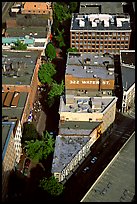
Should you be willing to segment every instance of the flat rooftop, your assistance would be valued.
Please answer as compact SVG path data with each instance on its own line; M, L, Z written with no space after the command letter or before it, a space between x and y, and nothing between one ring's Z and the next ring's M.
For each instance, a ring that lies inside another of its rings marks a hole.
M45 27L40 27L34 26L36 27L30 26L27 27L23 26L22 27L20 26L21 27L17 26L19 27L7 28L6 32L7 32L9 37L23 37L27 36L25 35L30 36L34 38L47 38L47 28Z
M12 130L13 131L15 124L15 122L2 122L2 161L3 159L5 154L8 144L11 134Z
M123 13L123 7L122 2L80 2L80 6L79 13Z
M28 94L29 93L24 92L20 92L20 95L19 100L17 106L18 107L2 107L2 115L3 119L5 117L12 118L16 118L21 120L22 115L24 110L24 106L25 106Z
M117 156L110 165L104 172L100 178L96 183L95 185L93 184L87 193L81 201L82 202L131 202L135 194L135 132L131 138L121 150Z
M80 113L96 113L94 112L100 113L104 112L107 107L114 101L118 98L114 97L83 97L76 97L72 96L74 100L73 104L68 106L69 105L65 105L65 103L63 97L60 97L60 108L59 112L63 112Z
M98 32L103 31L107 31L111 32L111 29L113 33L115 29L117 31L122 31L124 32L126 30L131 31L130 22L130 16L127 14L91 14L85 14L87 13L81 14L76 13L72 14L71 26L70 31L74 32L73 31L73 30L78 31L98 31Z
M109 54L88 53L87 53L68 53L66 68L66 73L64 74L73 75L74 77L87 78L94 78L109 79L113 79L114 81L114 62L113 55Z
M35 68L36 62L38 57L40 57L41 51L11 51L7 50L3 51L2 52L2 84L21 85L30 85Z
M74 136L72 135L76 136L81 135L89 136L92 131L102 123L98 122L94 122L80 121L65 121L65 122L60 124L59 127L59 135L63 135L61 136L65 135Z
M55 147L53 160L52 165L52 173L57 172L61 172L70 162L75 156L90 139L90 137L86 136L60 136L60 135L56 137Z
M127 91L135 82L135 50L131 50L127 51L126 50L124 51L120 51L120 57L121 65L122 81L124 90Z

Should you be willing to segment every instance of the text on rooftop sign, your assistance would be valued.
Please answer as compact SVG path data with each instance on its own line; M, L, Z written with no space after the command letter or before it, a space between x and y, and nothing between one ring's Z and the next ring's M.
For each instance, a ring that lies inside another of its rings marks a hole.
M95 84L96 85L100 83L99 81L94 81L86 80L88 81L82 80L83 81L74 80L70 80L70 84ZM106 85L110 85L110 82L108 81L102 81L101 84Z

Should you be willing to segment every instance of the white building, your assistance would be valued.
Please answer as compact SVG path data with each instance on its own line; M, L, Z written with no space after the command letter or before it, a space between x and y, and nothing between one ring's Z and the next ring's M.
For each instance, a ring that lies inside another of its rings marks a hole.
M123 91L122 108L122 112L128 111L129 109L135 101L135 50L125 50L120 52L120 59L121 67L122 81Z
M99 122L79 122L73 121L75 122L66 122L63 124L61 124L59 134L56 138L54 155L53 159L52 168L52 172L59 182L66 182L66 181L73 173L79 165L82 160L83 159L84 159L89 152L91 145L100 137L101 131L101 123Z

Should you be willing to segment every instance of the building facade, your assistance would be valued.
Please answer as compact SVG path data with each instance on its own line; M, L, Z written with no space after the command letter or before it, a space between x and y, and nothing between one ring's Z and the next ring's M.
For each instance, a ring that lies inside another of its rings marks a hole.
M59 115L60 113L60 119L62 122L67 121L90 121L90 122L94 121L99 122L103 122L101 125L101 131L102 133L113 123L115 119L116 107L117 97L111 97L105 96L107 97L74 97L73 100L72 104L68 105L65 104L63 97L61 97L60 102Z
M3 122L2 125L2 201L4 201L6 199L7 195L7 191L9 178L10 172L14 169L16 160L16 152L14 144L14 135L13 131L15 126L15 122Z
M70 47L75 48L77 48L79 52L89 52L106 53L106 52L115 54L119 54L120 49L121 50L128 50L129 48L131 31L130 24L130 16L126 14L76 14L76 13L72 15L72 18L70 32Z
M74 53L68 53L65 75L65 88L66 100L66 104L69 103L70 99L70 95L79 96L108 96L113 95L114 89L114 84L115 80L114 73L115 68L114 63L113 55L109 54L87 53L81 53L78 52Z

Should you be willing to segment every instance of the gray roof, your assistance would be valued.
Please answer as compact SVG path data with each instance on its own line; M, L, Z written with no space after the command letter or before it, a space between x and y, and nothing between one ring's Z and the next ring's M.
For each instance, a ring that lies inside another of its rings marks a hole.
M26 27L19 27L7 28L6 32L8 33L9 37L25 37L27 34L29 37L30 33L32 33L31 37L38 38L47 38L47 28L45 27L35 27L30 26Z
M12 124L6 124L2 123L2 152L7 138L8 136L8 134L11 128L12 128Z
M4 84L19 85L17 84L26 85L30 85L34 71L37 59L40 55L41 52L39 51L17 51L19 52L11 51L2 51L2 64L4 69L4 63L5 65L6 70L5 73L3 68L2 73L2 83Z
M90 137L86 136L67 136L57 136L56 138L54 154L52 165L52 173L57 172L61 172L70 162L75 156L90 139Z
M89 136L92 131L98 126L99 126L100 122L95 122L79 121L65 121L65 122L60 124L59 129L59 135L67 135L71 136L73 135L75 136L80 135L78 136L82 135Z
M42 27L46 27L48 26L48 22L49 14L43 14L45 15L40 14L36 14L26 15L18 14L17 13L16 18L17 25L22 26L29 26Z
M121 66L122 80L123 89L126 91L135 83L135 68L125 67L127 66Z
M74 77L87 78L94 78L95 75L97 78L106 79L113 79L114 81L114 64L113 55L109 54L109 55L94 53L68 53L67 61L66 72L65 74L70 74L74 76ZM109 73L111 72L107 69L107 65L111 66L111 70L113 67L113 70L111 76ZM88 58L88 62L86 64L86 61ZM104 62L108 61L107 62L107 63Z
M123 4L122 6L121 2L80 2L80 6L79 13L123 13Z
M130 16L125 14L90 14L85 14L87 13L81 14L76 13L72 15L71 26L70 30L73 31L73 30L77 30L82 31L82 30L87 31L93 31L93 30L101 32L100 31L114 30L119 31L121 31L127 30L131 31L130 22ZM99 23L94 27L93 26L90 19L93 18L92 21L95 25L96 24L95 21L96 23L99 19ZM119 21L120 20L122 24L120 25L122 26L116 26L118 25L117 20ZM104 22L108 22L108 26L104 26ZM85 25L84 26L80 26L79 22L83 22L81 23ZM126 21L123 21L123 19L126 19ZM106 19L106 21L103 20ZM110 20L111 19L113 20Z
M9 118L16 117L19 119L21 119L24 109L25 104L27 99L28 93L24 92L20 92L20 96L19 100L18 105L17 107L7 107L9 108L5 107L2 107L2 116L8 116Z
M131 202L135 193L135 133L131 138L121 150L117 156L110 165L102 174L102 175L96 183L95 186L93 183L93 185L81 201L82 202Z
M60 96L60 110L58 111L63 112L69 112L76 113L78 112L82 114L83 113L87 113L91 114L92 113L97 112L101 113L105 111L108 106L115 100L116 100L116 97L107 97L109 96L105 97L74 97L72 94L72 98L74 98L74 102L72 106L71 104L70 106L65 105L65 103L62 96L61 98ZM89 101L91 101L92 105L89 105ZM99 101L99 105L98 103Z

